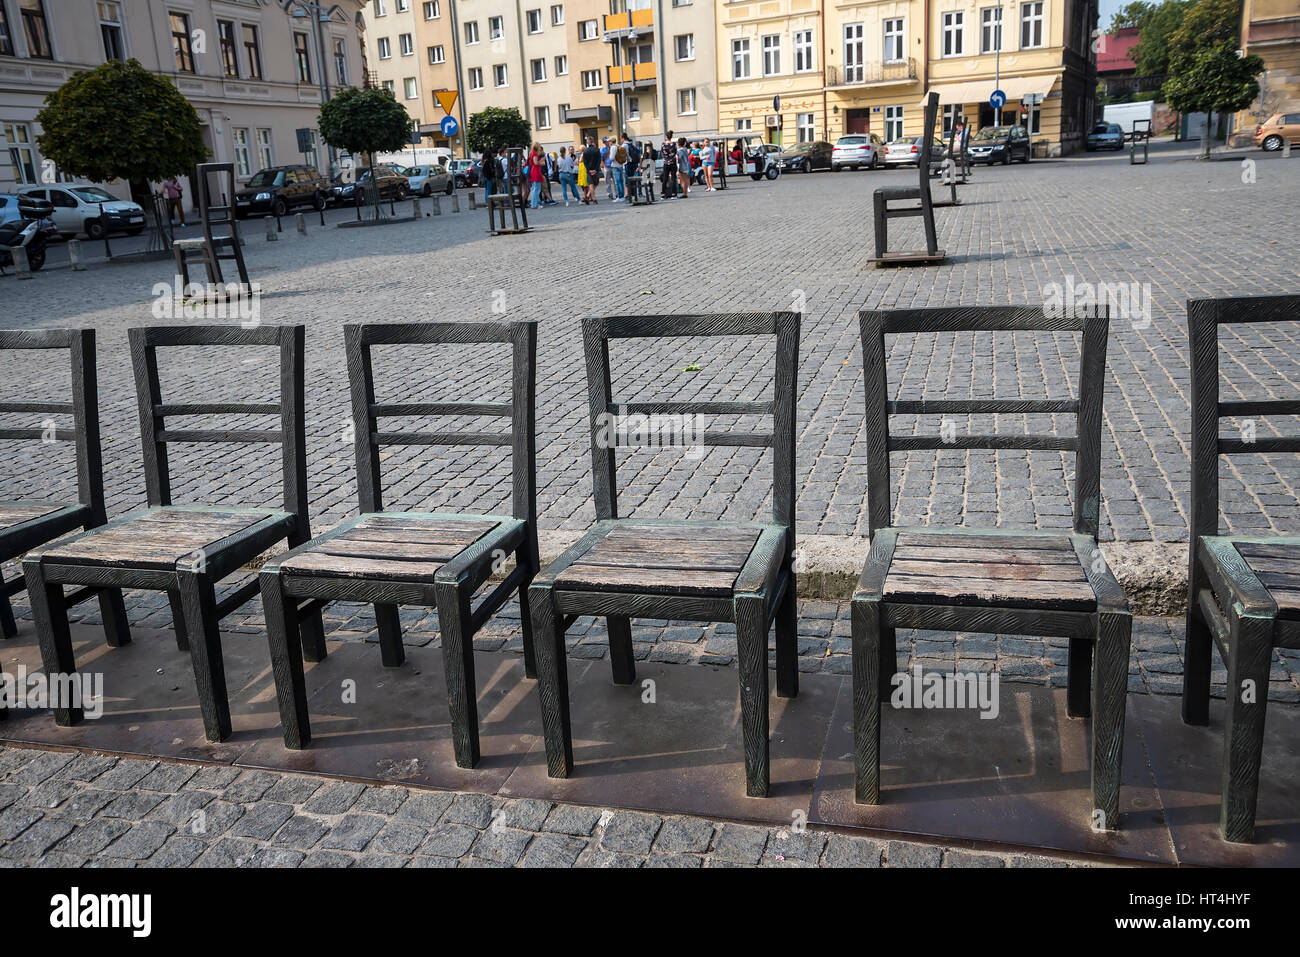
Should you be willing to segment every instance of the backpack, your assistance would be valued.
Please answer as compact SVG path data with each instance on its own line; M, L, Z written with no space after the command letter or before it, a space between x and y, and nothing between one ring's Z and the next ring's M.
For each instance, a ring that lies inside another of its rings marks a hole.
M615 152L614 161L619 165L625 165L627 161L627 149L622 145L620 145Z
M634 165L639 165L641 158L641 152L634 143L629 142L627 145L627 161Z

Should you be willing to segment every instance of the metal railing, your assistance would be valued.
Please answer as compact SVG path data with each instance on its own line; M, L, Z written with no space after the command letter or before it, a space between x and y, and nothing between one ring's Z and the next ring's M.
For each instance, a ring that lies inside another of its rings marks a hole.
M861 85L886 82L914 80L918 78L917 65L914 57L905 60L893 62L873 62L851 67L828 66L826 83L827 87Z

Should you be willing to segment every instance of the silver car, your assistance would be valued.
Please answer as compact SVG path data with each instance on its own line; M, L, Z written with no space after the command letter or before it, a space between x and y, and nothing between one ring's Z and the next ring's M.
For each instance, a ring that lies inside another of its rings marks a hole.
M845 168L859 169L863 167L874 169L880 167L884 145L883 141L875 134L846 134L837 140L832 151L831 162L831 169L837 172Z
M394 167L398 173L408 178L410 193L427 197L436 192L452 194L455 188L453 177L446 167L439 164L430 164L405 167Z

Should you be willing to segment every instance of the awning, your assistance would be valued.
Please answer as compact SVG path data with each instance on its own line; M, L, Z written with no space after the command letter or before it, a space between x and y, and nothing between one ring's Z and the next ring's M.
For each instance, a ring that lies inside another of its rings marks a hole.
M941 105L979 103L985 103L996 88L1000 87L1007 96L1008 101L1019 101L1032 94L1044 96L1050 91L1059 78L1059 73L1028 76L1002 76L996 85L992 78L932 86L918 105L925 106L929 92L939 92Z

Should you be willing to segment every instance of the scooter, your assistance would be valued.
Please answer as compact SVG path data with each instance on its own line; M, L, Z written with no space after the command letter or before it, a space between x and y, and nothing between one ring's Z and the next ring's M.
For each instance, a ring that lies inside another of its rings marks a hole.
M44 220L32 219L19 219L0 225L0 268L8 267L14 264L14 256L11 250L17 247L25 248L29 267L33 272L41 269L45 263L49 231Z

